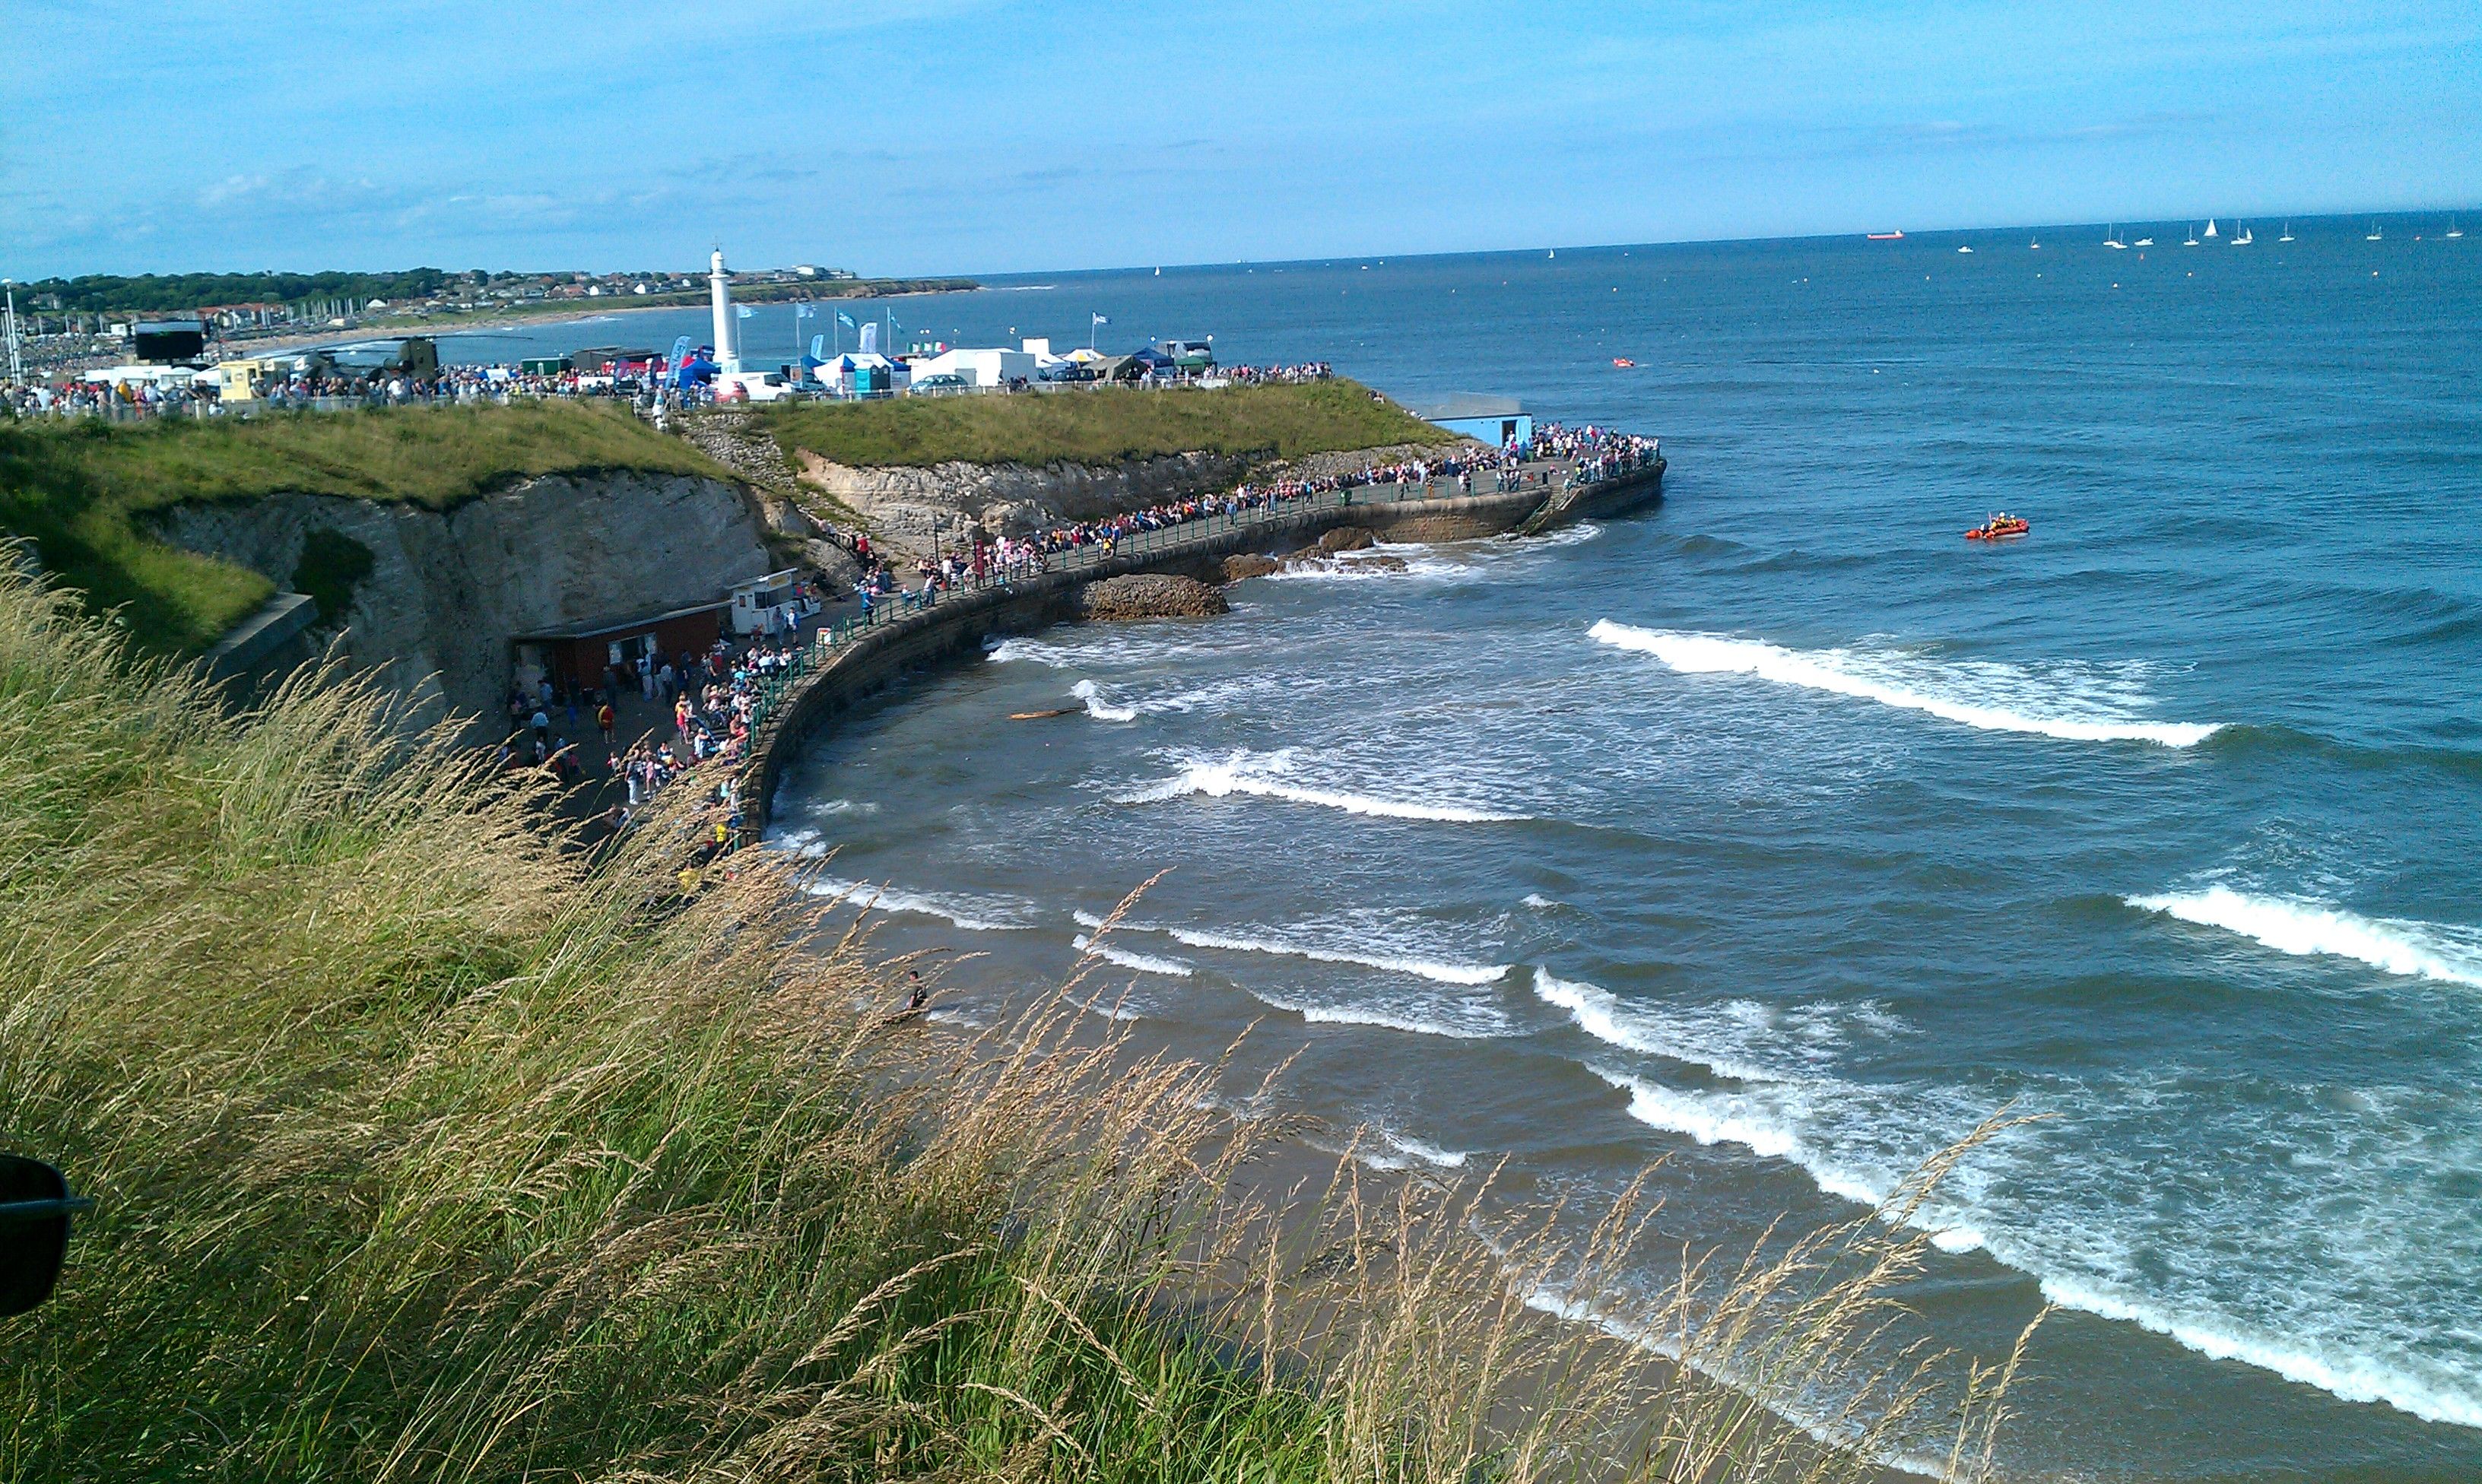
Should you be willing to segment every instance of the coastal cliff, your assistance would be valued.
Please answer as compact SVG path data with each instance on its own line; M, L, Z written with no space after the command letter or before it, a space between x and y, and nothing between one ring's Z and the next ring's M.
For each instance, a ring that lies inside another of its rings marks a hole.
M458 710L494 717L508 683L508 642L514 636L602 617L616 617L713 600L733 583L762 575L773 566L765 522L739 487L714 478L625 472L541 476L441 510L409 504L280 491L251 500L180 504L153 513L155 534L175 547L249 566L281 587L293 585L314 544L334 550L337 537L367 553L366 571L344 586L340 606L321 618L348 660L384 670L389 684L402 690L439 697Z
M968 539L977 529L988 534L1029 535L1063 522L1094 519L1230 486L1247 477L1256 460L1245 456L1190 452L1129 459L1112 465L943 462L927 467L844 465L802 449L799 453L801 482L859 515L884 540L929 547L934 537L950 542Z
M1387 446L1319 453L1290 459L1195 451L1133 458L1106 465L1056 461L1042 465L948 461L926 467L900 465L855 466L836 463L805 450L799 450L800 481L861 518L883 540L909 547L968 540L977 530L989 535L1028 536L1064 523L1097 519L1228 489L1246 481L1307 479L1360 470L1441 452L1436 445L1395 444Z

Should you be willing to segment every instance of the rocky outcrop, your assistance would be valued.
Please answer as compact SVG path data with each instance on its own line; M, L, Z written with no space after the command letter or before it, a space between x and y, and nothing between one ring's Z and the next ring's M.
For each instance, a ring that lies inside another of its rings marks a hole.
M1340 526L1323 533L1314 547L1318 553L1331 556L1346 552L1368 550L1376 544L1375 534L1367 528L1357 526Z
M769 528L781 535L804 539L823 534L828 525L804 509L800 502L801 487L794 470L762 418L749 407L729 406L679 415L675 428L682 438L739 476L757 496Z
M801 455L801 482L862 516L880 540L929 551L935 542L968 540L976 529L990 534L1029 535L1065 522L1087 520L1227 488L1244 480L1256 460L1241 456L1190 453L1095 466L1062 463L1043 465L947 462L924 468L902 466L853 467L828 461L805 451Z
M1078 614L1096 620L1125 620L1219 615L1229 612L1229 605L1218 589L1193 578L1164 574L1143 573L1107 578L1083 586L1076 597Z
M441 511L414 506L297 494L172 508L159 518L159 533L174 545L238 561L289 587L312 532L330 532L368 549L370 568L356 580L336 631L345 657L364 666L382 666L399 689L444 700L460 711L495 717L511 675L511 638L714 601L731 585L785 564L771 555L765 524L743 490L718 480L618 472L608 475L542 477Z
M1274 558L1257 554L1238 554L1224 559L1221 565L1222 581L1228 585L1271 574L1281 569L1282 563Z

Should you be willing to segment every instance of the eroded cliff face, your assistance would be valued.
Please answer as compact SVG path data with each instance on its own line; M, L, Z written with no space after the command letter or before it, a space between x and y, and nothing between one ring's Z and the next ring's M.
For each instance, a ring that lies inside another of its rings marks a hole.
M1403 445L1275 461L1260 456L1187 453L1104 465L947 462L928 467L842 465L802 451L798 479L861 516L882 542L927 552L935 543L965 541L977 528L988 534L1030 535L1067 522L1096 519L1188 497L1228 490L1244 481L1317 477L1440 454L1445 446Z
M624 617L716 600L731 585L773 570L763 519L742 490L717 480L618 473L538 478L441 512L408 505L303 495L174 507L157 528L173 544L243 563L290 587L312 532L332 532L368 549L372 560L334 629L346 656L359 665L382 666L393 686L483 718L482 731L499 727L510 675L510 638L597 619Z
M1092 519L1231 486L1246 478L1256 460L1245 456L1196 453L1131 460L1108 466L944 463L923 468L897 466L853 467L802 453L800 479L862 516L882 540L929 551L936 535L945 543L967 539L976 528L990 534L1028 535L1065 522Z

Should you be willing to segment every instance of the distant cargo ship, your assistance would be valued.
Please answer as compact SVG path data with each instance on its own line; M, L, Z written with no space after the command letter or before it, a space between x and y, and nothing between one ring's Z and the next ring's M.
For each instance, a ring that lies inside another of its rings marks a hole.
M1905 236L1901 230L1879 233L1873 233L1865 234L1865 240L1872 241L1891 241L1900 240Z

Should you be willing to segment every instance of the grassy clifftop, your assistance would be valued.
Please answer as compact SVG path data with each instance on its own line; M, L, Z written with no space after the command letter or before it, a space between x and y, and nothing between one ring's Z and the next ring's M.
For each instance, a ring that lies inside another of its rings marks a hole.
M1445 444L1454 436L1373 397L1368 388L1348 379L1305 384L1193 389L1093 388L1045 395L906 398L862 403L788 404L770 410L770 426L789 456L801 449L839 464L926 466L947 461L1110 464L1125 459L1192 452L1242 455L1264 453L1283 457L1402 444Z
M0 531L35 539L43 566L82 593L94 612L123 607L131 634L147 648L179 653L203 647L266 599L272 588L266 578L239 566L172 548L148 535L144 512L184 502L244 500L285 491L408 503L442 509L523 477L627 469L728 478L727 472L684 442L656 433L621 410L591 404L541 403L498 407L398 408L112 426L93 421L0 423Z

